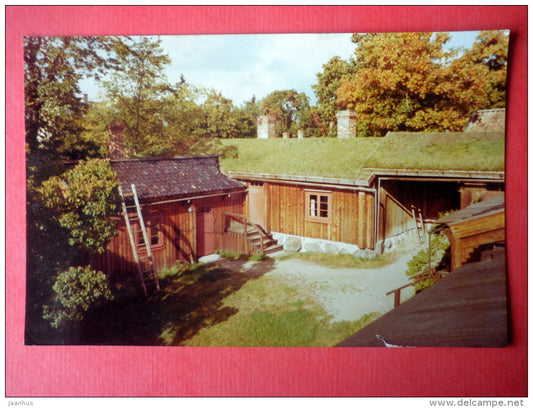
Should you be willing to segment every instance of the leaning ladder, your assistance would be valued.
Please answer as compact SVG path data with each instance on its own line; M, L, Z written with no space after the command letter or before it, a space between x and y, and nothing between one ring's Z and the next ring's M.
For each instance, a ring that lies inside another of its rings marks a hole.
M426 239L426 231L421 211L418 207L417 211L416 212L414 204L411 207L412 218L413 217L417 230L418 238L420 243L425 243Z
M154 263L149 239L142 214L141 208L136 190L135 185L131 183L131 188L134 200L135 206L126 206L125 198L122 190L122 186L119 186L119 191L122 202L122 208L126 226L133 254L137 267L144 295L147 296L147 289L145 281L145 277L148 275L152 275L156 287L159 292L160 288L159 282L154 267ZM132 218L137 218L141 227L141 231L136 231L137 233L141 232L143 236L144 244L147 253L142 257L138 248L143 245L137 245L132 228L131 223ZM128 211L129 208L136 208L136 216L131 217ZM144 271L143 262L147 259L148 269Z

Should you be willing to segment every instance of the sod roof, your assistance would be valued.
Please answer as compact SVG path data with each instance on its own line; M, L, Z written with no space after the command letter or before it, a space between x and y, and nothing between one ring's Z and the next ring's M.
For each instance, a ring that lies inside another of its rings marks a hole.
M377 169L398 170L504 172L505 138L503 132L478 133L469 132L421 133L391 132L384 138L358 138L348 139L326 138L291 139L234 139L222 141L226 145L236 147L237 156L220 159L223 172L236 173L282 175L287 176L308 176L360 180L367 180Z

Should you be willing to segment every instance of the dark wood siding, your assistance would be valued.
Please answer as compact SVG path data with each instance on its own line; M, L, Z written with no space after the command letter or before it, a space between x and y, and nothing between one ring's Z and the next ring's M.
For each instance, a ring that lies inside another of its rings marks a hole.
M215 228L214 244L215 250L223 249L224 217L224 212L228 212L242 214L245 193L234 193L230 195L193 200L189 203L185 201L171 203L150 205L143 204L143 215L146 220L153 215L157 215L161 221L162 245L152 250L156 270L158 271L170 268L178 261L187 262L194 262L198 259L197 210L209 208L214 216ZM133 278L138 275L132 250L123 217L116 217L118 235L112 239L104 254L93 259L92 264L96 269L104 271L115 280ZM189 211L190 206L193 211Z
M441 213L459 208L459 197L458 186L456 182L442 182L406 181L386 180L381 182L380 197L380 218L379 239L389 238L393 236L407 231L415 226L412 214L412 207L417 215L419 210L425 220L436 220Z

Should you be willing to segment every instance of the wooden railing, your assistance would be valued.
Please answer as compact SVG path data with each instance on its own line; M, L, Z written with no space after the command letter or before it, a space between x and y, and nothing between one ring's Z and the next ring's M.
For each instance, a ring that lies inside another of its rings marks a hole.
M261 254L265 249L265 242L268 237L268 235L260 226L256 224L250 219L244 215L240 214L228 213L224 213L224 233L230 232L240 234L245 240L249 242L249 238L250 234L258 233Z
M394 308L398 307L401 302L401 290L411 286L415 286L416 283L420 280L423 275L425 279L435 279L436 281L440 280L444 276L449 273L442 271L434 271L430 274L425 276L425 271L412 276L408 279L414 280L411 283L404 285L389 292L385 294L387 295L394 294Z

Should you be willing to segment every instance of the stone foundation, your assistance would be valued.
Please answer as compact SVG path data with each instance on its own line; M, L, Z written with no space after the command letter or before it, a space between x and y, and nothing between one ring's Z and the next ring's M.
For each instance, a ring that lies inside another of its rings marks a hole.
M272 232L273 238L277 240L280 245L283 245L285 251L290 252L303 252L326 253L345 253L364 258L374 258L375 254L373 250L365 249L360 249L357 245L340 242L318 239L298 236L274 232Z

